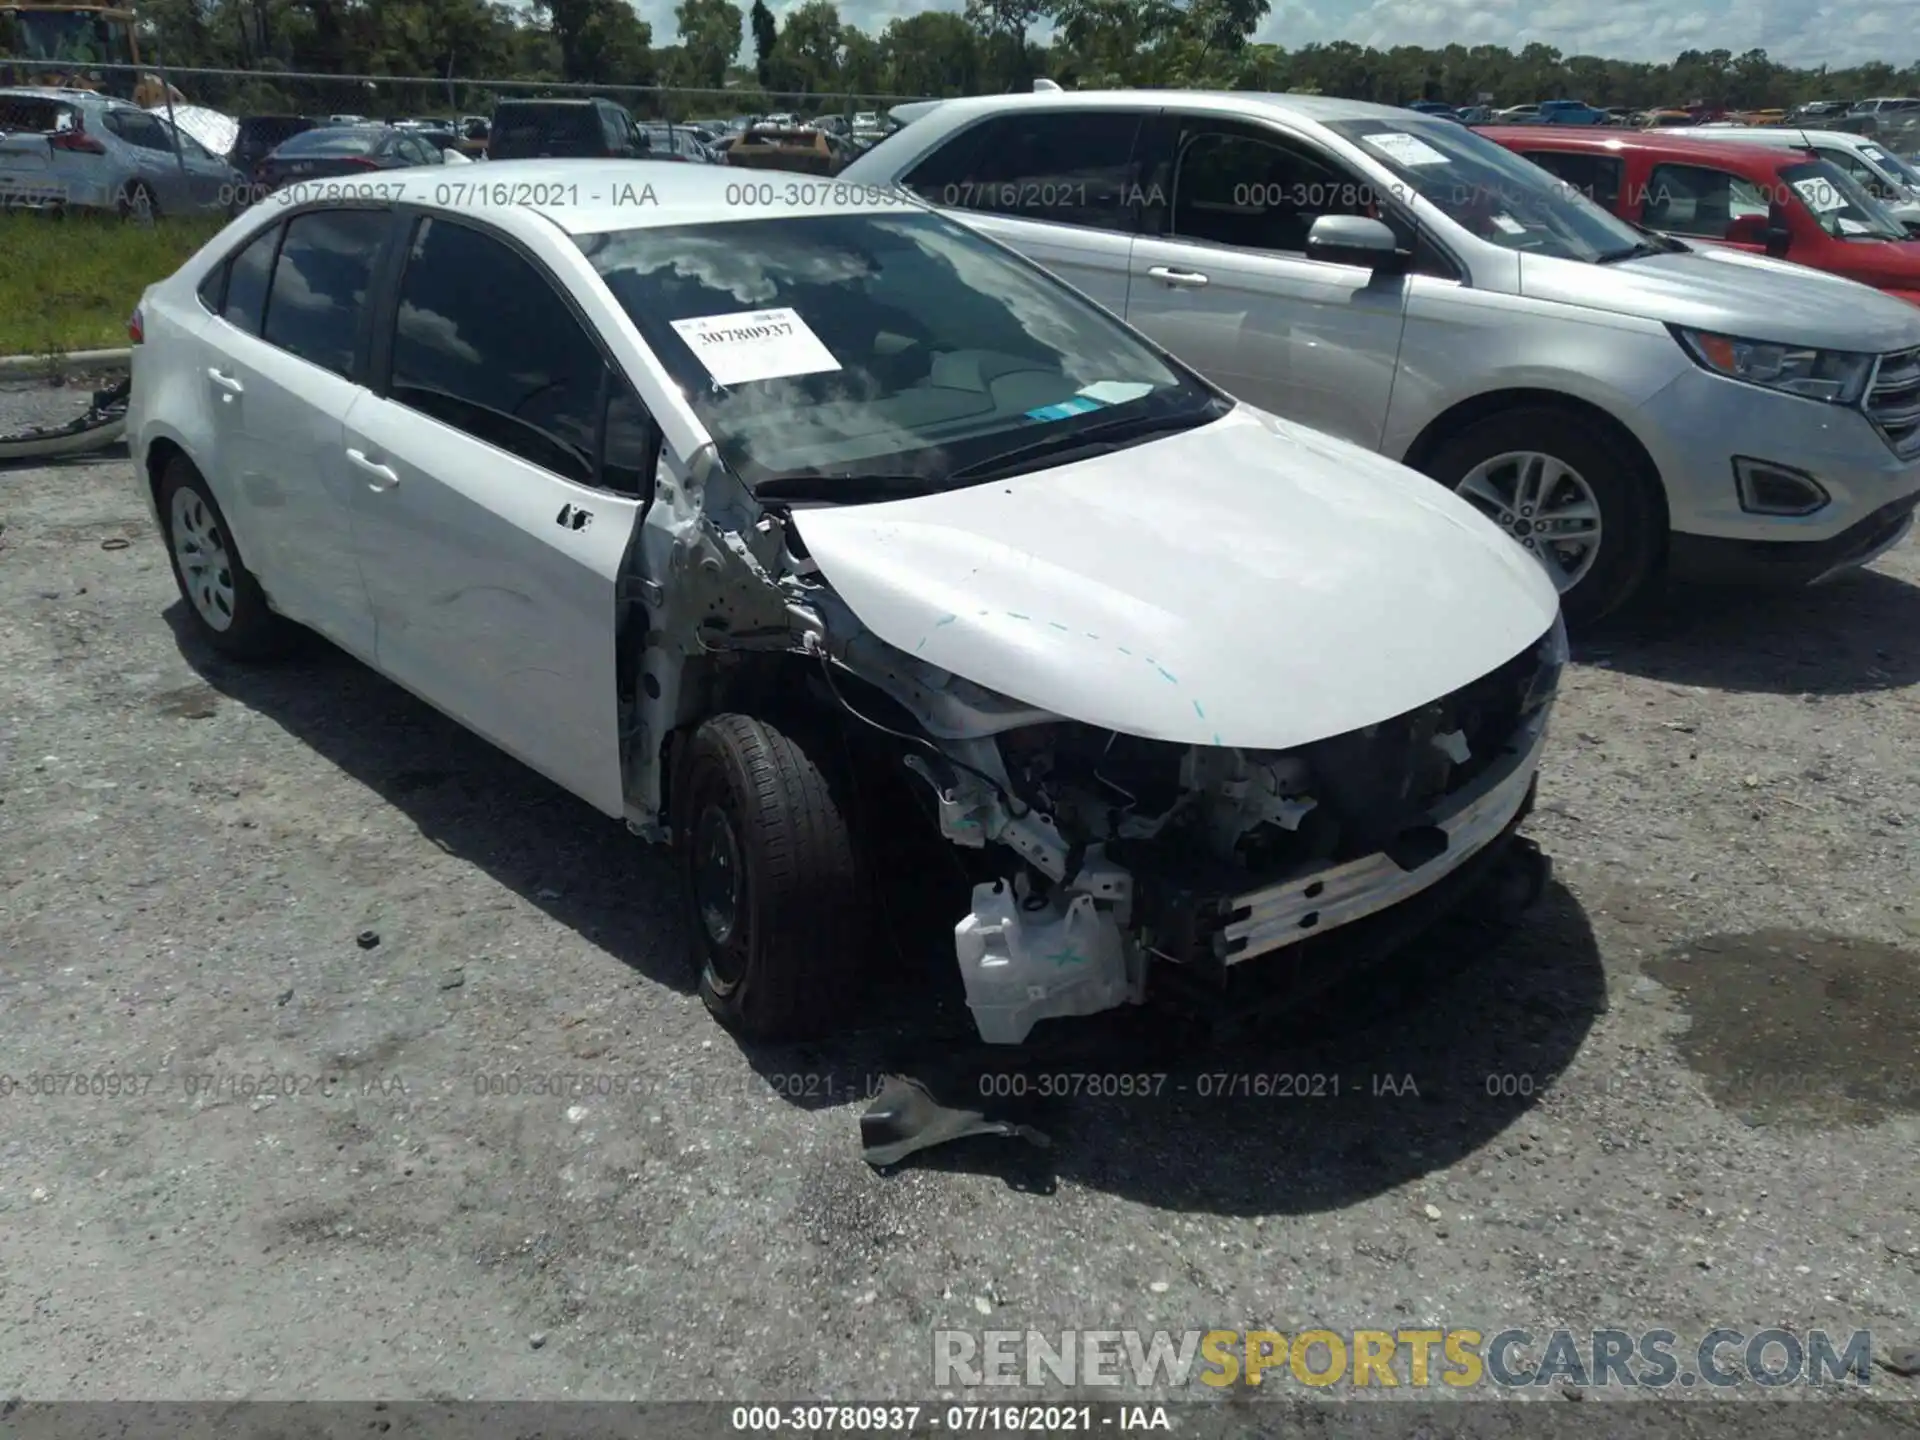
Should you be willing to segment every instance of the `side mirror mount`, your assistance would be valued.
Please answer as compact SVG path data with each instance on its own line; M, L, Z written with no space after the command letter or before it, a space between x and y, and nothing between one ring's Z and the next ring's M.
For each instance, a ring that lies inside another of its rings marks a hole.
M1306 239L1306 255L1311 259L1390 273L1404 268L1410 258L1399 251L1395 234L1384 222L1370 217L1323 215L1313 221Z
M1764 247L1768 244L1769 226L1766 218L1758 215L1743 215L1731 220L1723 237L1727 243Z

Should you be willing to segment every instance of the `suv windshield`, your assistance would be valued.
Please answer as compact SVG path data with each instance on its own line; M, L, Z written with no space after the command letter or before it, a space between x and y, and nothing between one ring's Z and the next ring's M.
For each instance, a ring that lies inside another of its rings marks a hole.
M1906 229L1882 208L1855 180L1825 160L1784 166L1779 173L1827 235L1840 239L1906 240Z
M1920 172L1899 156L1874 145L1861 145L1861 152L1868 159L1903 182L1911 189L1920 195Z
M997 465L1020 466L1012 452L1070 450L1081 433L1104 445L1197 425L1226 412L1216 392L1045 273L939 216L905 210L638 229L579 237L580 246L696 410L730 468L750 485L807 480L820 499L872 498L857 481L885 478L932 490L989 478Z
M1547 171L1472 130L1411 116L1404 120L1366 119L1328 122L1328 128L1358 145L1400 181L1478 239L1512 250L1586 262L1633 253L1646 244L1643 236Z

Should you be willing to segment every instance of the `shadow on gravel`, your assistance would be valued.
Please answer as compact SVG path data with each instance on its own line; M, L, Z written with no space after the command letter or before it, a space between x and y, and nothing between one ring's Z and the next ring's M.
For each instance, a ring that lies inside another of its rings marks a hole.
M1021 1048L979 1045L953 958L951 929L967 895L948 847L923 826L891 829L877 945L862 1012L842 1035L814 1045L741 1045L749 1064L769 1082L768 1102L840 1113L849 1151L860 1149L859 1113L888 1072L927 1080L943 1102L1037 1125L1053 1139L1047 1150L998 1137L957 1141L910 1157L918 1169L995 1174L1016 1188L1047 1194L1063 1180L1168 1209L1251 1215L1333 1210L1458 1162L1511 1126L1566 1067L1605 1003L1605 979L1589 922L1570 893L1556 883L1517 927L1479 921L1471 904L1378 965L1280 1018L1227 1040L1149 1006L1076 1022L1050 1022ZM334 647L317 640L291 662L261 669L230 664L199 644L178 601L165 612L184 656L211 688L261 714L394 805L442 850L472 864L649 979L684 993L692 989L678 879L664 855Z
M1834 695L1903 688L1920 681L1920 587L1869 569L1808 590L1752 591L1671 586L1657 592L1575 644L1575 659L1651 679L1743 692Z
M164 612L184 657L212 688L270 719L346 773L386 798L442 850L473 865L650 980L687 992L693 987L674 873L664 854L640 843L620 826L317 636L285 663L260 668L233 664L208 649L194 636L182 601Z
M854 1038L845 1064L904 1070L930 1082L944 1102L1036 1126L1053 1138L1050 1150L999 1137L964 1140L919 1154L905 1163L928 1170L996 1174L1018 1189L1048 1194L1062 1180L1165 1209L1239 1215L1306 1213L1340 1208L1451 1165L1488 1144L1528 1110L1569 1064L1606 1002L1605 976L1590 925L1572 894L1556 883L1521 924L1507 927L1475 922L1470 910L1425 934L1387 961L1263 1027L1224 1041L1181 1028L1151 1008L1058 1025L1013 1054L977 1045L956 992L939 1043L926 1031L896 1031L890 1052L873 1033Z

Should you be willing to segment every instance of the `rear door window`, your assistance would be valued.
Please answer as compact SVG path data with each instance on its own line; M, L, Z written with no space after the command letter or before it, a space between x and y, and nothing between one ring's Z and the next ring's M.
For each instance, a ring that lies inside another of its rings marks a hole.
M904 185L931 204L1028 220L1132 233L1138 222L1138 174L1134 148L1141 121L1140 113L1076 111L996 116L950 138L904 177Z
M125 110L109 110L104 119L106 128L126 142L142 149L171 153L174 148L169 134L164 125L155 117L144 112Z
M353 377L360 322L371 290L373 273L392 222L388 211L360 209L312 211L292 217L274 267L261 336L268 342L339 376Z

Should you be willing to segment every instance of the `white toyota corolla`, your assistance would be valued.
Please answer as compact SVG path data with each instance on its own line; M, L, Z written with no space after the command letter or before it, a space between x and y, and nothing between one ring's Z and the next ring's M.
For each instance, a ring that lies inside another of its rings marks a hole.
M1410 469L1237 403L1106 312L1012 252L910 201L805 179L629 162L506 162L473 184L425 172L293 188L238 219L139 303L128 435L194 623L209 645L236 658L268 658L308 626L647 839L676 842L684 860L702 994L721 1020L749 1035L791 1034L840 1019L880 913L869 865L916 825L951 842L972 888L954 948L980 1035L1018 1043L1038 1020L1137 1003L1161 979L1249 977L1256 956L1308 954L1327 931L1450 893L1502 846L1527 812L1566 640L1545 572L1467 504ZM908 781L921 806L855 807L874 765Z

